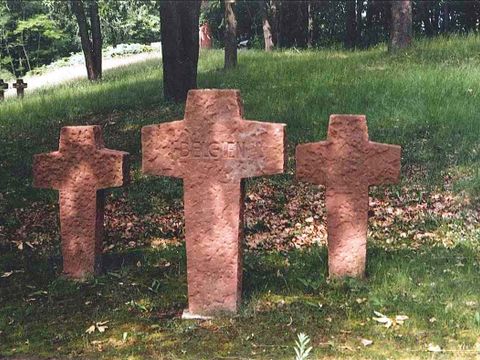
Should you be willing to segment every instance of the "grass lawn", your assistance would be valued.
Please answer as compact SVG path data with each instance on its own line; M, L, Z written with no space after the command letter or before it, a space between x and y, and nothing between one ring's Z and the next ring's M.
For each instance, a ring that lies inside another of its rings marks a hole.
M151 61L104 73L104 81L96 84L80 81L27 94L22 102L11 98L0 105L0 329L0 356L15 356L126 359L162 358L169 359L294 359L293 343L298 333L307 332L314 348L312 358L418 359L472 359L480 355L480 118L477 111L480 100L480 36L420 41L407 53L393 57L387 56L383 47L354 52L332 50L275 52L239 51L239 67L226 73L222 69L223 53L215 50L201 53L199 68L199 88L240 88L247 118L287 123L289 165L285 175L247 181L246 236L243 308L238 316L207 321L181 321L178 316L186 305L185 249L183 245L182 181L145 177L140 173L140 128L145 125L183 118L183 106L165 103L162 98L161 63ZM338 113L367 114L371 140L403 145L401 185L372 188L367 279L336 282L326 279L325 220L323 189L295 182L293 155L295 144L325 139L329 114ZM31 173L32 154L57 149L60 127L77 124L102 124L107 147L132 153L132 184L126 188L109 191L107 200L104 275L81 284L60 279L61 264L55 191L32 189ZM394 320L396 315L409 316L403 323L394 321L388 329L375 319L374 310ZM107 322L108 330L85 333L93 324ZM427 350L435 345L443 349L438 354ZM362 346L362 338L374 341L370 346Z

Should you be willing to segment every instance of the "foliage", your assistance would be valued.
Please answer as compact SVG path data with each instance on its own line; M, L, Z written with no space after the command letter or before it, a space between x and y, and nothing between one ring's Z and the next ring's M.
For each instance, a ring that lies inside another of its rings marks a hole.
M105 44L115 46L120 43L138 42L144 44L160 41L160 22L158 6L156 0L126 0L122 1L112 0L100 0L99 5L100 16L102 24L104 40Z
M0 3L0 68L7 69L18 77L33 69L50 63L80 50L80 46L76 21L71 13L66 1L53 0L19 1L8 0ZM121 1L111 0L99 0L99 8L105 46L115 46L121 43L140 43L144 44L160 40L160 21L156 1L126 0Z
M295 342L295 348L294 346L295 353L296 355L295 360L307 360L311 351L314 347L308 347L309 343L310 343L310 339L307 335L303 333L299 333L297 337L298 338Z

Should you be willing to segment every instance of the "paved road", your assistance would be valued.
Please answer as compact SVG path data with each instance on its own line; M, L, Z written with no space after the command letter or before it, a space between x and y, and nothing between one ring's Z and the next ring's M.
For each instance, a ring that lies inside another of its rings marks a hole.
M83 64L78 64L76 65L62 67L41 75L23 78L28 85L25 96L27 96L28 92L42 87L51 86L75 79L81 79L87 77L85 65ZM103 59L103 70L106 70L120 67L147 60L156 58L161 59L161 53L157 51L131 55L129 56ZM9 82L9 88L5 94L7 97L16 95L16 89L12 88L12 82Z

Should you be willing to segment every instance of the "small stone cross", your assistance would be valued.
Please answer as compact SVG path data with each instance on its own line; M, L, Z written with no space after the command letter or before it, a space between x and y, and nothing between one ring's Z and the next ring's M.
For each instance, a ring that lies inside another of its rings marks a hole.
M8 83L5 83L3 79L0 79L0 101L4 100L4 93L7 88L8 90Z
M238 90L189 90L184 120L143 127L142 132L142 169L145 174L183 178L184 184L185 233L186 237L188 289L189 308L183 316L208 316L220 312L236 312L241 298L244 191L243 178L281 173L284 168L284 133L285 125L244 120L242 102Z
M104 188L123 186L128 179L128 168L127 159L128 153L114 150L105 149L100 126L73 126L61 128L59 150L49 153L38 154L34 156L33 170L35 187L56 189L60 191L59 201L60 205L60 225L62 243L63 265L63 273L68 277L74 279L83 279L98 272L100 267L102 244L104 213Z
M23 82L23 79L17 79L16 83L13 84L13 87L17 89L17 97L23 98L24 96L24 89L28 87L28 84Z
M298 145L296 149L296 176L299 180L326 186L327 229L328 233L328 264L330 277L363 277L365 273L368 213L369 201L368 188L372 185L389 184L398 182L400 174L401 146L382 144L369 141L367 128L366 117L361 115L331 115L330 120L327 141Z

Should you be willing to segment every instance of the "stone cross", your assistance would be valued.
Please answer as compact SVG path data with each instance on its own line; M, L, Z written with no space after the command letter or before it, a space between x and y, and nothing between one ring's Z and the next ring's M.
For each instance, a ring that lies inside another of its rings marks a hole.
M328 233L328 264L330 277L361 277L365 276L367 231L369 199L368 190L370 185L376 185L394 183L399 180L400 170L401 146L382 144L369 141L367 128L366 117L361 115L331 115L329 124L327 141L298 145L296 149L296 176L299 180L326 186L327 229Z
M56 189L60 191L59 199L60 207L60 226L62 243L63 265L63 273L68 277L74 279L83 279L98 272L100 268L102 245L104 210L104 193L102 189L123 186L128 180L128 168L127 159L128 153L114 150L105 149L100 126L74 126L61 128L59 150L49 153L38 154L34 156L33 170L35 187Z
M8 90L8 83L5 83L3 79L0 79L0 101L4 100L4 92L7 88Z
M185 233L186 239L188 290L189 306L183 317L209 316L221 312L237 312L241 297L243 217L244 199L243 178L282 173L284 168L284 147L285 125L244 120L242 101L238 90L189 90L184 120L143 127L142 132L142 169L145 174L183 178L184 186Z
M23 98L24 96L24 89L28 87L28 84L23 82L23 79L17 79L16 83L13 84L13 87L17 89L17 97Z

